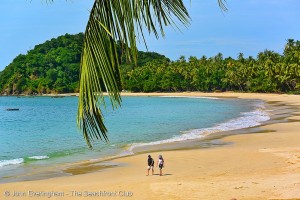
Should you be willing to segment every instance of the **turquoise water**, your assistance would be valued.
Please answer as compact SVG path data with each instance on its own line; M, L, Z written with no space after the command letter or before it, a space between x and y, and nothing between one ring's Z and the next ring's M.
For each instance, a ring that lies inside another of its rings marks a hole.
M18 176L36 168L85 160L106 158L111 156L132 154L134 147L139 146L168 143L178 141L201 138L210 133L227 130L231 130L258 125L262 121L268 120L268 116L261 111L262 102L252 100L226 99L193 98L165 97L123 97L122 109L105 111L105 121L108 129L109 143L96 142L92 151L88 149L80 132L76 127L77 97L54 98L48 97L24 97L20 98L14 97L0 97L0 179ZM19 108L19 111L7 111L6 108Z

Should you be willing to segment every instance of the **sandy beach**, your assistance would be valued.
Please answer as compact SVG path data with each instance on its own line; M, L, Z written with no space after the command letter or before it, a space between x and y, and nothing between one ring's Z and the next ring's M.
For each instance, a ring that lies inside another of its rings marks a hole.
M287 199L291 200L300 199L300 95L274 94L220 93L190 93L153 93L139 94L125 93L121 95L148 96L194 96L235 98L264 100L267 104L266 108L270 113L272 122L262 126L252 134L240 134L223 137L221 141L227 144L212 148L204 148L151 152L156 161L159 154L164 156L166 165L163 169L164 176L159 176L157 166L154 175L146 176L146 161L148 153L120 158L110 161L118 166L91 173L80 173L72 176L51 178L51 179L31 181L0 184L0 200L25 199L86 199L90 200L107 199L164 200L168 199L173 200L199 199L226 200L239 199L256 200L266 199L279 200ZM251 132L251 129L247 129L243 132Z

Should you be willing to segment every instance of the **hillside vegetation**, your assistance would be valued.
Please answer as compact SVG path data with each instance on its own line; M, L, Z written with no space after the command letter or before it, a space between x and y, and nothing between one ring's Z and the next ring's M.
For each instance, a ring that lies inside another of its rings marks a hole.
M83 34L81 33L74 35L66 34L57 38L54 38L42 44L37 45L25 55L19 54L0 74L0 94L8 95L29 94L56 93L61 93L78 92L79 85L79 75L81 54L83 46ZM164 61L169 62L169 59L162 55L152 52L145 52L139 51L138 54L139 59L137 65L138 66L142 66L151 61ZM126 64L126 60L122 57L121 52L120 44L118 50L120 53L120 60L123 64L122 66L123 72L130 71L135 67L131 64Z
M245 58L241 52L236 59L229 57L225 59L221 53L209 58L203 56L199 58L191 56L187 59L183 56L175 61L171 61L164 56L153 52L139 52L137 66L130 64L126 64L125 60L121 55L121 49L119 48L123 89L135 92L157 92L162 91L166 92L183 91L226 91L265 92L288 93L299 93L300 89L300 41L289 39L285 45L283 55L269 50L258 53L257 58L251 57ZM83 33L73 35L65 35L36 46L25 55L18 55L0 74L0 94L9 95L44 93L61 93L78 92L79 72L79 66L83 41Z

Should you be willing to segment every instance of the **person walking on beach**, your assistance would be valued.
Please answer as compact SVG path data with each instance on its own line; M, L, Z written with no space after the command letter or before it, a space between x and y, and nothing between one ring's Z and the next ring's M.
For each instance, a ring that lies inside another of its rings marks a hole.
M158 168L159 166L160 172L160 176L162 176L162 167L163 169L165 162L164 164L164 160L162 156L163 155L159 155L157 163Z
M149 176L149 172L151 168L152 170L152 176L154 172L154 159L150 156L152 155L148 155L148 165L147 172L147 176Z

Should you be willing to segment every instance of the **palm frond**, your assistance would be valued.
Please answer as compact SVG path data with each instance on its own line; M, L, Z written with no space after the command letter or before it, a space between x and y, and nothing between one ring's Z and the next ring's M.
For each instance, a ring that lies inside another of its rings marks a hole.
M137 46L136 42L139 36L143 36L145 31L152 33L158 38L160 34L164 37L164 27L170 25L175 26L178 22L186 26L189 24L189 16L182 0L95 0L86 29L84 39L84 47L81 61L80 90L78 107L77 122L78 126L83 132L84 137L89 147L92 148L93 140L98 139L108 142L107 131L104 122L103 115L99 106L105 103L103 95L103 90L107 91L113 108L117 108L121 103L120 91L121 83L119 68L119 60L117 50L116 42L120 41L123 46L124 54L128 59L136 63L137 55ZM100 87L103 82L104 88Z
M227 11L228 10L226 4L227 3L226 0L218 0L218 4L220 8L224 11Z

